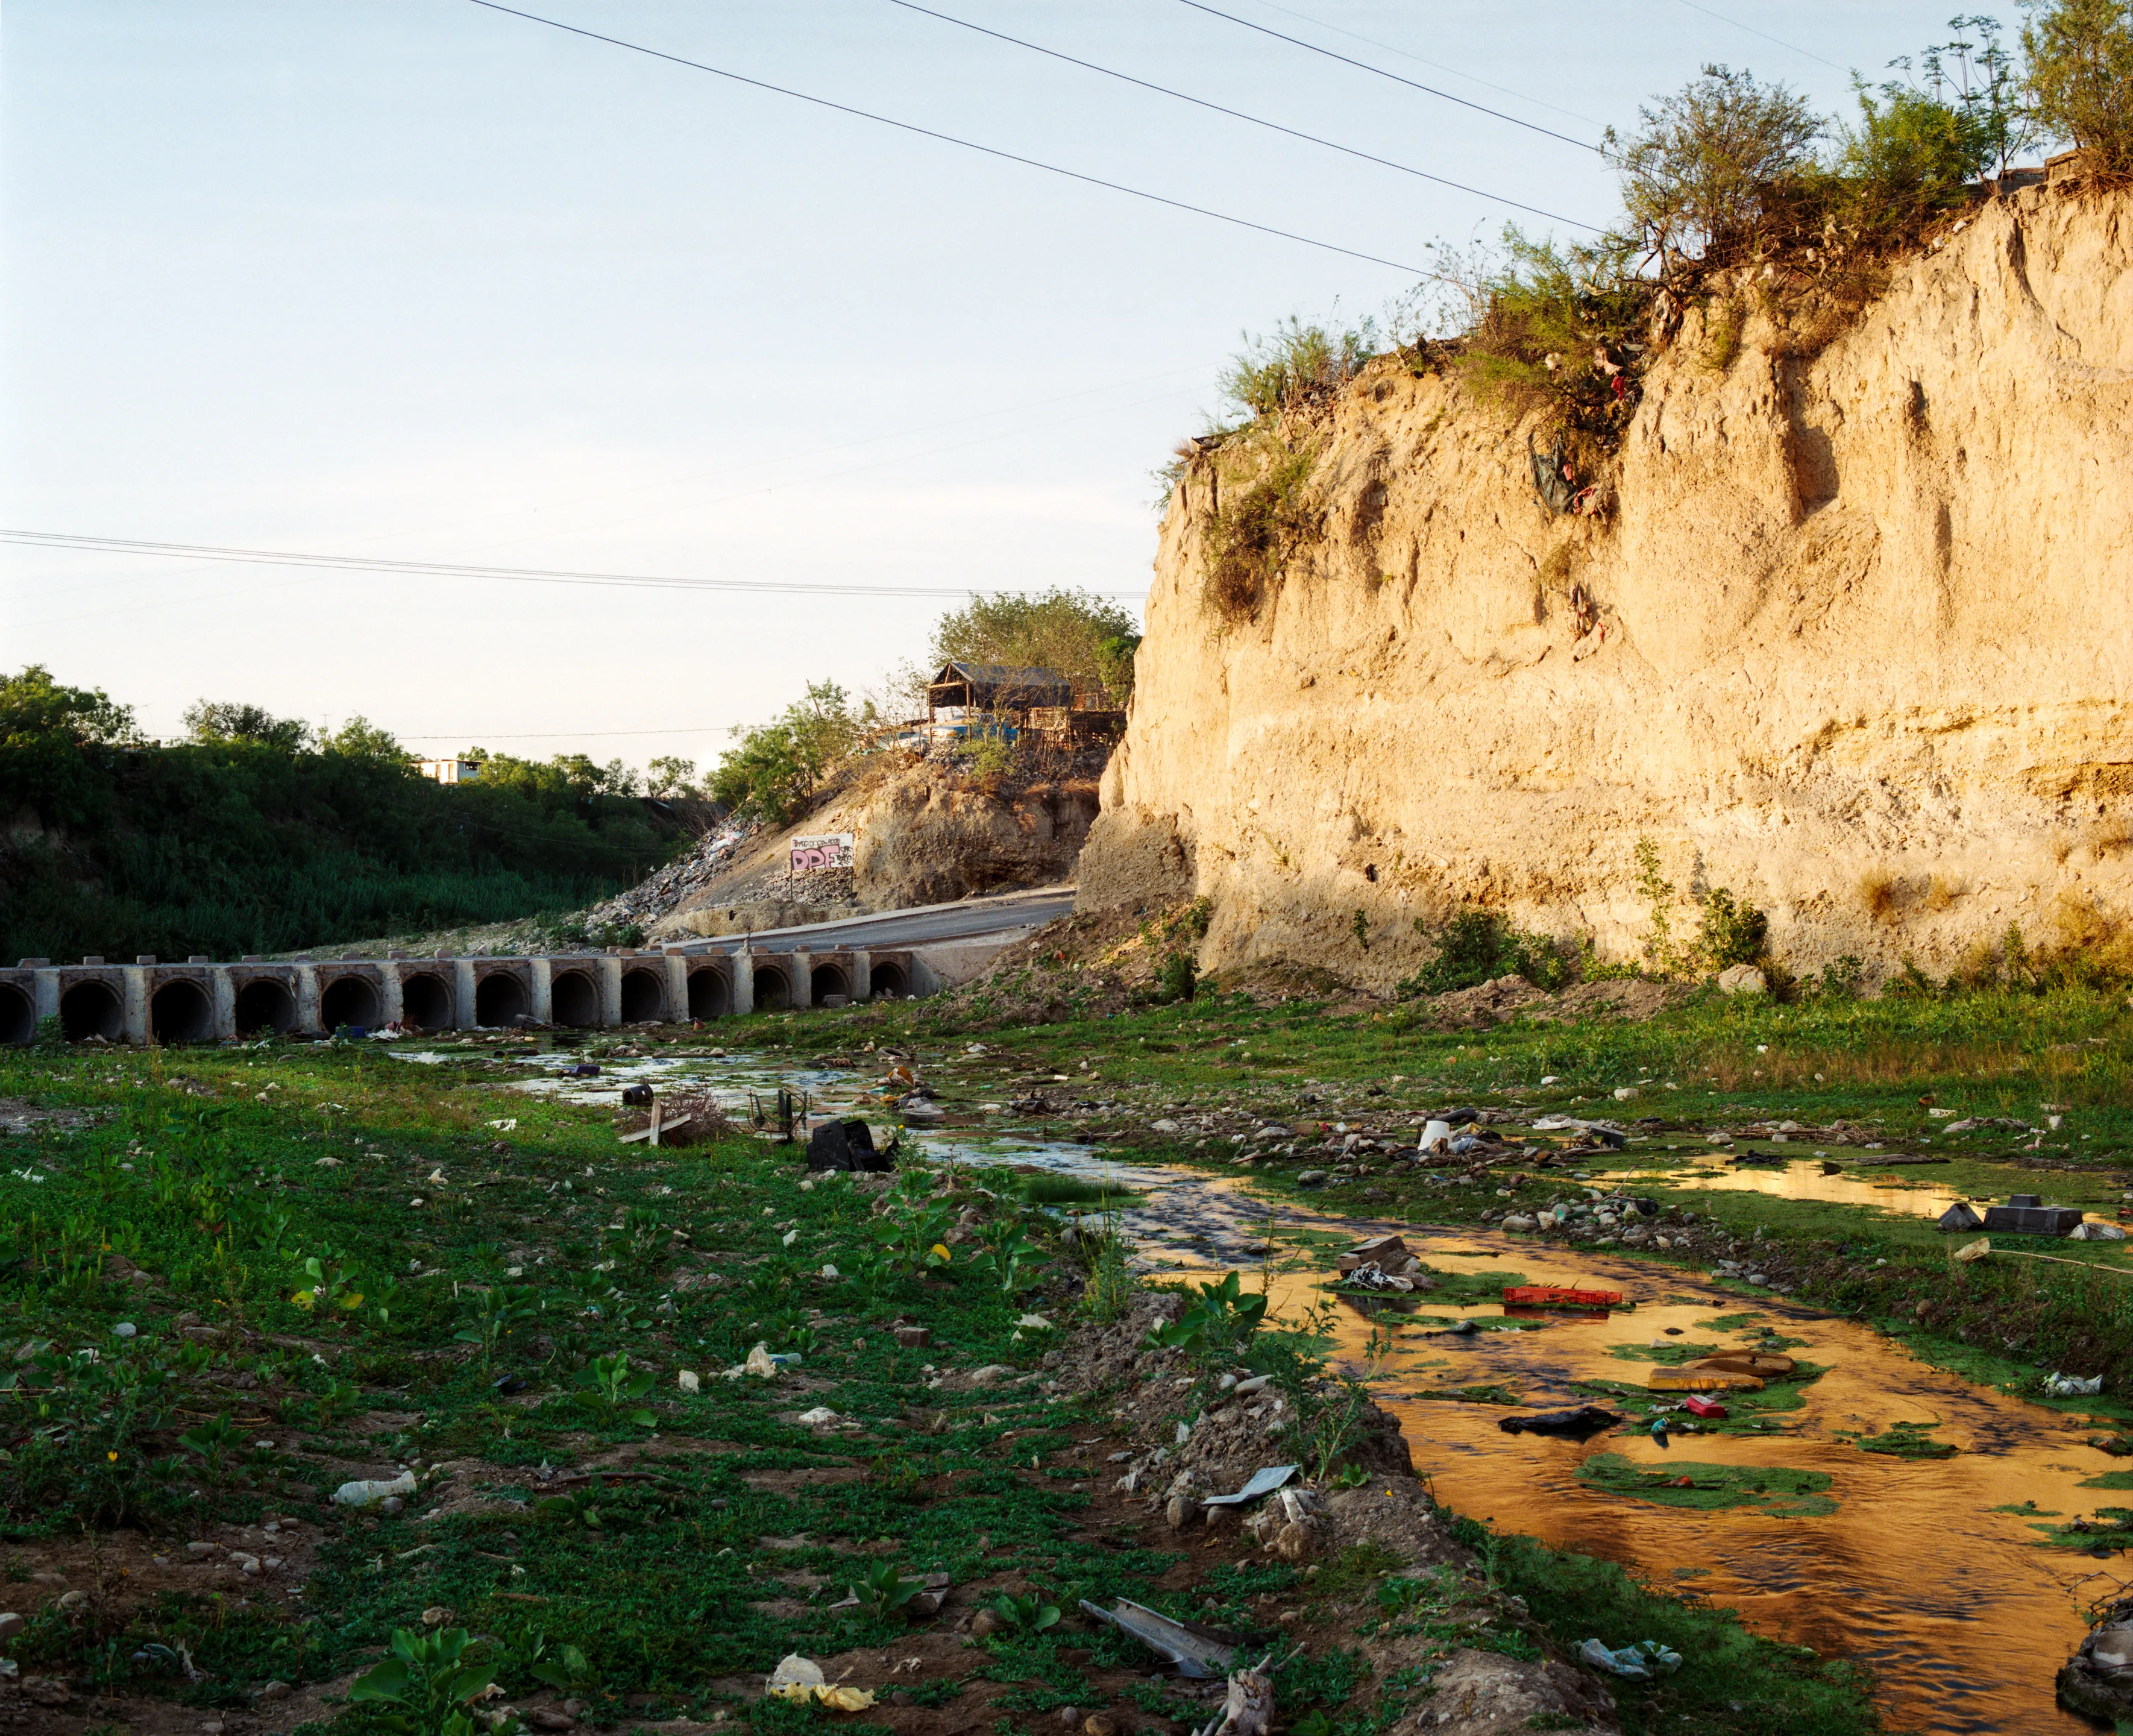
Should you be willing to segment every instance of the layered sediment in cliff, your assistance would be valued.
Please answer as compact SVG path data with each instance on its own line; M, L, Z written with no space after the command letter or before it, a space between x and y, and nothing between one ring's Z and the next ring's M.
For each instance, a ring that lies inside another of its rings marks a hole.
M2018 923L2034 943L2063 920L2121 918L2133 897L2133 196L2031 190L1979 208L1960 229L1895 268L1884 291L1834 339L1795 330L1755 277L1730 285L1745 316L1736 350L1694 308L1644 377L1644 394L1589 515L1550 514L1532 485L1525 422L1478 400L1453 377L1381 359L1291 442L1316 441L1308 488L1322 523L1249 613L1222 606L1208 581L1223 455L1191 467L1165 514L1129 732L1110 764L1079 876L1086 907L1138 906L1202 893L1216 905L1203 964L1298 958L1387 986L1427 951L1413 923L1480 902L1546 933L1592 936L1603 954L1632 952L1650 921L1633 863L1646 837L1684 896L1721 885L1768 910L1773 951L1800 970L1851 953L1885 967L1906 954L1944 967Z

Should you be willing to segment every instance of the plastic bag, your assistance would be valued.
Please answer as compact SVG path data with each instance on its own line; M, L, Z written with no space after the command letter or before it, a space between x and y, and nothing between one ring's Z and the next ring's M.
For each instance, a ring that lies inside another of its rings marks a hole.
M1651 1680L1657 1671L1672 1672L1681 1666L1682 1659L1678 1653L1649 1640L1611 1651L1595 1637L1582 1643L1578 1656L1583 1662L1623 1677L1636 1680Z

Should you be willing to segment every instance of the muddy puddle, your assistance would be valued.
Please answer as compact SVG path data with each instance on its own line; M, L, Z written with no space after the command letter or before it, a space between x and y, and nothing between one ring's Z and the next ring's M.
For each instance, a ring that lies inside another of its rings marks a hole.
M1151 1271L1198 1275L1235 1268L1271 1289L1275 1314L1297 1321L1326 1296L1333 1251L1352 1237L1395 1230L1437 1271L1620 1291L1635 1307L1581 1314L1508 1317L1500 1301L1444 1302L1432 1295L1338 1302L1336 1357L1402 1420L1416 1465L1441 1501L1493 1526L1618 1560L1649 1582L1736 1609L1755 1631L1867 1665L1892 1728L1944 1733L2086 1731L2092 1727L2056 1708L2052 1678L2087 1630L2082 1610L2121 1564L2039 1544L2039 1527L2133 1502L2133 1492L2082 1486L2121 1465L2087 1443L2097 1427L1936 1371L1871 1327L1676 1272L1509 1237L1336 1214L1257 1199L1247 1179L1109 1160L1099 1149L1033 1137L1001 1120L980 1126L910 1128L905 1136L940 1160L1030 1166L1134 1193L1118 1217ZM781 1071L754 1056L604 1061L599 1079L536 1078L525 1087L597 1104L642 1078L711 1090L738 1108L782 1082L812 1092L818 1113L846 1107L888 1120L853 1073ZM1666 1444L1652 1439L1643 1411L1679 1396L1643 1391L1657 1358L1767 1343L1824 1372L1730 1403L1727 1423L1687 1433L1678 1409ZM1811 1159L1786 1169L1725 1169L1726 1178L1795 1198L1787 1185L1846 1186L1845 1203L1937 1213L1957 1196L1908 1178L1893 1189L1850 1175L1826 1178ZM1501 1432L1506 1395L1529 1410L1600 1403L1630 1420L1584 1443ZM1749 1485L1746 1504L1706 1512L1622 1492L1653 1473ZM1908 1459L1861 1449L1856 1439L1904 1438L1903 1423L1953 1456ZM1774 1478L1756 1495L1757 1472L1808 1473L1808 1497L1786 1499L1802 1478ZM1669 1179L1710 1187L1712 1179L1675 1169ZM1442 1396L1464 1389L1490 1389L1482 1401ZM1481 1329L1465 1337L1446 1329L1466 1318ZM561 1068L575 1058L561 1054L529 1063Z

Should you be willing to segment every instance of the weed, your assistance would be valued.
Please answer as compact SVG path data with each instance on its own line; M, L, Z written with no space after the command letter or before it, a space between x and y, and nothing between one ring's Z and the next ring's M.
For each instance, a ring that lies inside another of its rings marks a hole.
M379 1712L378 1721L397 1736L473 1736L474 1727L469 1709L494 1679L495 1670L466 1661L473 1641L467 1629L454 1628L425 1635L405 1628L393 1631L388 1658L355 1679L347 1694L350 1703L393 1709Z

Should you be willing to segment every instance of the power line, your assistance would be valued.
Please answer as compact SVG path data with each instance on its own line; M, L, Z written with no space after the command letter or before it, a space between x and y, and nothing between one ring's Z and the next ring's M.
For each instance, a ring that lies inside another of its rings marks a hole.
M908 586L847 584L810 584L770 580L690 578L673 576L508 567L121 538L79 533L0 528L0 542L30 547L335 571L359 571L408 576L485 579L518 582L670 590L710 593L779 593L826 596L960 597L979 594L982 586ZM1138 591L1096 593L1117 597L1139 596Z
M1180 3L1213 16L1446 100L1570 144L1587 152L1595 151L1597 147L1535 123L1408 79L1397 74L1203 3L1201 0L1180 0Z
M1427 171L1122 72L917 3L917 0L888 0L890 3L1024 49L1214 112L1364 161L1567 224L1598 233L1594 226ZM1558 139L1564 136L1535 128Z
M1850 70L1818 55L1698 3L1697 0L1681 0L1681 3L1707 16L1721 22L1841 72Z
M1586 114L1500 84L1418 55L1394 45L1341 27L1271 0L1260 0L1260 3L1270 9L1420 64L1443 71L1510 97L1604 128L1606 123Z
M500 0L469 0L469 3L816 106L1080 182L1327 251L1420 277L1434 275L1422 268L1392 260L1108 180L765 81L500 3Z

